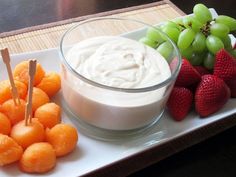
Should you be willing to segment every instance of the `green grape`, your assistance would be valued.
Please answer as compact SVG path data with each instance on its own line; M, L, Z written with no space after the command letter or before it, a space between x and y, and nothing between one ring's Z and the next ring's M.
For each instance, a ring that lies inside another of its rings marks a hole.
M144 37L140 39L139 42L143 42L142 43L147 45L153 48L156 48L157 44L156 42L146 37Z
M193 53L193 54L189 59L189 60L192 65L201 65L204 59L206 54L204 52L202 53Z
M232 50L231 38L230 38L228 34L226 37L221 39L224 45L224 48L229 51Z
M201 4L196 4L193 9L193 12L195 16L197 19L198 20L202 23L205 24L205 23L210 21L212 20L212 16L209 10L205 5Z
M204 67L205 67L210 70L213 69L215 61L215 57L212 53L208 52L206 55L206 57L204 59L203 63Z
M162 34L156 29L153 27L149 27L151 28L148 28L146 35L147 38L153 41L155 41L159 43L161 43L166 40L164 39Z
M194 17L192 19L192 28L195 32L199 32L201 28L202 28L204 24L202 23L198 20L196 19L198 18Z
M164 27L168 27L166 26L175 28L179 29L179 25L172 21L168 21L162 26Z
M194 30L192 31L199 32L200 30L200 28L204 25L198 21L194 16L187 16L189 17L185 17L183 20L184 26L187 28L191 28Z
M194 41L192 43L193 49L194 51L199 53L204 51L206 48L206 37L200 32L198 32L195 36Z
M167 60L168 60L172 53L173 49L173 46L169 43L171 42L165 41L167 42L163 42L162 45L161 43L157 49L158 52Z
M220 38L217 37L212 35L209 35L206 40L206 45L208 49L211 53L216 54L216 52L225 47L224 46L224 45Z
M195 32L192 29L188 28L184 30L180 33L178 40L177 45L179 48L179 49L183 50L189 47L193 41L195 36Z
M192 16L185 16L187 17L183 18L183 24L185 27L186 28L191 28L192 24Z
M183 57L187 59L190 59L192 57L194 50L193 52L193 48L191 44L187 49L181 50L180 51L180 52L182 56Z
M183 18L177 18L173 20L173 22L179 25L183 25Z
M181 18L177 18L173 20L173 22L179 25L179 24L182 25L183 25L183 19Z
M183 25L184 27L183 20L182 18L176 18L178 19L174 19L173 22L177 24L180 31L182 31L184 29Z
M163 28L162 31L167 34L170 38L171 39L176 43L177 43L180 32L179 29L178 29L174 27L171 27L167 26Z
M236 19L233 18L225 15L219 15L219 16L215 18L217 19L215 19L217 23L223 24L227 26L229 26L227 27L231 30L229 31L233 31L236 30Z
M216 23L212 24L210 28L210 32L211 34L220 38L224 38L228 35L230 30L229 29L226 25L219 23Z

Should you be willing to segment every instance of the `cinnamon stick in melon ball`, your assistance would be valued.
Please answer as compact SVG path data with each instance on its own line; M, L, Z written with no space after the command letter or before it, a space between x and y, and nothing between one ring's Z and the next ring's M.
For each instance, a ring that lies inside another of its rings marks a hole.
M25 96L27 88L25 87L23 83L17 82L14 81L11 68L10 61L10 57L9 52L7 48L3 49L1 49L1 53L3 61L4 62L7 69L7 71L9 79L9 83L6 81L1 82L2 88L1 86L0 92L1 102L3 102L2 106L1 107L1 112L3 112L8 117L11 122L12 125L16 124L18 122L24 118L25 108L25 101L20 99L19 93L18 89L20 90L23 97ZM18 86L18 88L17 89L17 84ZM11 98L12 96L12 99L8 99Z
M29 61L24 61L20 63L15 66L13 73L15 79L25 83L27 86L29 81L29 76L28 71L29 73ZM34 84L33 84L34 86L39 84L43 77L44 77L45 73L44 69L42 67L39 63L37 63L36 70L34 78Z
M41 142L44 141L45 135L44 127L43 126L38 120L39 119L33 119L32 116L32 104L33 88L33 84L36 67L36 60L31 60L29 63L29 78L28 93L26 109L25 114L25 120L21 121L12 127L12 130L10 136L20 145L25 149L26 148L32 144L37 142Z

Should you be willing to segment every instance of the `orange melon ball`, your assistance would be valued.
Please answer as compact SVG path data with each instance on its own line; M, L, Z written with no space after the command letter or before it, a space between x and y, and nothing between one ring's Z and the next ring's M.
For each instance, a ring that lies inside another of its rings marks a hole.
M39 84L35 87L37 87L41 89L50 97L54 96L60 89L61 87L61 82L60 75L54 72L52 72L47 74L46 74Z
M11 86L9 81L7 80L5 80L0 82L0 104L1 104L9 99L13 98L12 97ZM24 99L27 93L27 86L22 82L15 80L14 81L14 82L18 92L20 98Z
M25 114L25 110L26 104L24 100L22 99L20 99L20 103L22 104L18 105L15 105L14 100L12 99L10 99L8 100L2 104L1 108L1 112L5 114L7 116L11 123L11 125L13 125L24 119Z
M28 85L29 75L28 73L29 69L29 61L24 61L16 65L16 67L14 69L13 74L15 79L25 83L27 85ZM34 85L38 85L44 76L45 74L45 72L41 65L38 63L37 62L36 69L34 80Z
M73 151L76 146L78 140L78 136L76 128L68 124L61 123L54 126L53 128L49 129L46 130L46 140L52 145L55 150L56 154L57 157L66 155L67 154Z
M23 151L22 147L17 144L13 139L6 135L0 134L0 166L4 166L5 165L10 164L19 160L21 157L23 153Z
M38 108L35 112L34 117L38 119L44 126L46 128L51 128L57 124L60 123L61 119L61 107L54 103L46 103Z
M0 134L3 134L8 135L10 133L11 129L11 123L7 116L4 114L0 112Z
M20 160L19 166L20 168L23 172L32 173L43 173L47 172L53 168L56 164L56 157L55 152L52 146L48 143L44 142L39 142L41 143L35 143L29 146L24 152L21 159Z
M28 125L25 125L25 120L23 120L13 126L11 131L10 136L24 149L31 145L31 144L44 141L45 137L45 131L43 126L37 119L33 118L31 122L28 123Z
M40 89L36 87L33 88L32 101L32 110L34 113L36 109L45 104L49 102L50 100L48 96L45 92ZM27 100L27 97L26 98Z

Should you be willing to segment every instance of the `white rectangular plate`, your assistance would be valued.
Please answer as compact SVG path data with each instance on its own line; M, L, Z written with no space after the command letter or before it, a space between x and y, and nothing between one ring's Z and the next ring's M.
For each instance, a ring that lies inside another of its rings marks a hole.
M163 143L167 142L193 131L203 126L207 125L236 113L236 99L230 99L224 107L224 108L215 114L207 118L202 119L194 112L190 113L185 120L176 123L166 112L161 119L148 134L143 135L143 137L134 140L128 138L118 142L107 142L95 140L86 136L79 131L79 139L76 150L69 155L57 159L57 165L53 170L48 173L44 174L44 176L58 177L73 176L81 176L105 166L123 159L154 146L158 146ZM13 68L17 63L30 58L36 58L46 71L55 71L59 72L59 66L60 62L57 48L41 51L28 53L24 53L12 56L11 64ZM18 169L17 164L13 164L4 167L0 167L0 177L11 176L17 176L19 177L36 176L32 174L25 174ZM7 72L3 63L0 59L0 80L7 79ZM76 125L76 121L72 121L70 115L63 111L62 116L62 121ZM61 92L55 98L55 100L59 105L62 98ZM217 16L215 10L211 9L213 16Z

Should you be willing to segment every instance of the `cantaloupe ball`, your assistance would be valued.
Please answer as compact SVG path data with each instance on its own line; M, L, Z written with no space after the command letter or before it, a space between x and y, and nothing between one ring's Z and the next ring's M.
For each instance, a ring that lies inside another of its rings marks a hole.
M11 123L7 116L4 114L0 112L0 134L2 134L9 135L9 134L11 130Z
M41 89L50 97L54 96L60 89L61 87L61 82L60 75L54 72L49 72L51 73L46 74L39 84L35 87L37 87Z
M51 128L57 124L60 123L61 119L61 107L54 103L46 103L38 108L35 112L34 117L38 119L44 126L46 128Z
M75 149L78 139L78 134L76 128L68 124L61 123L54 126L53 128L49 129L46 130L46 140L52 145L55 150L56 154L57 157L66 155L67 154L71 152Z
M18 92L20 98L24 99L26 97L27 91L28 90L27 85L20 81L14 80L14 82Z
M45 104L49 102L50 100L48 96L45 92L40 89L36 87L33 88L32 101L32 109L34 113L36 109ZM26 98L27 100L27 97Z
M1 108L1 112L5 114L9 119L11 123L11 125L13 125L24 119L25 113L25 108L26 104L24 100L22 99L20 99L20 103L22 104L16 105L15 104L13 99L10 99L8 100L2 104Z
M20 169L24 172L31 173L43 173L47 172L53 168L56 164L56 157L55 152L52 146L48 143L44 142L39 142L41 143L35 143L29 146L24 152L19 164Z
M11 98L12 94L10 88L9 81L7 80L3 80L5 81L1 81L0 84L0 104L1 104Z
M21 157L23 153L23 151L22 147L17 144L13 139L6 135L0 134L0 166L4 166L5 165L10 164L19 160Z
M11 86L9 81L7 80L5 80L0 82L0 104L1 104L9 99L13 98L12 97ZM27 93L27 86L22 82L15 80L14 81L14 82L18 92L20 98L24 99Z
M29 75L28 73L29 69L29 61L24 61L16 65L16 67L14 69L13 74L15 79L25 83L27 85L28 85ZM45 72L41 65L38 63L37 62L36 69L34 80L34 85L38 85L44 76L45 74Z
M43 125L35 118L33 118L31 122L26 126L25 124L25 120L23 120L13 126L11 131L10 136L24 149L31 145L32 144L37 142L41 142L45 140L45 131Z

